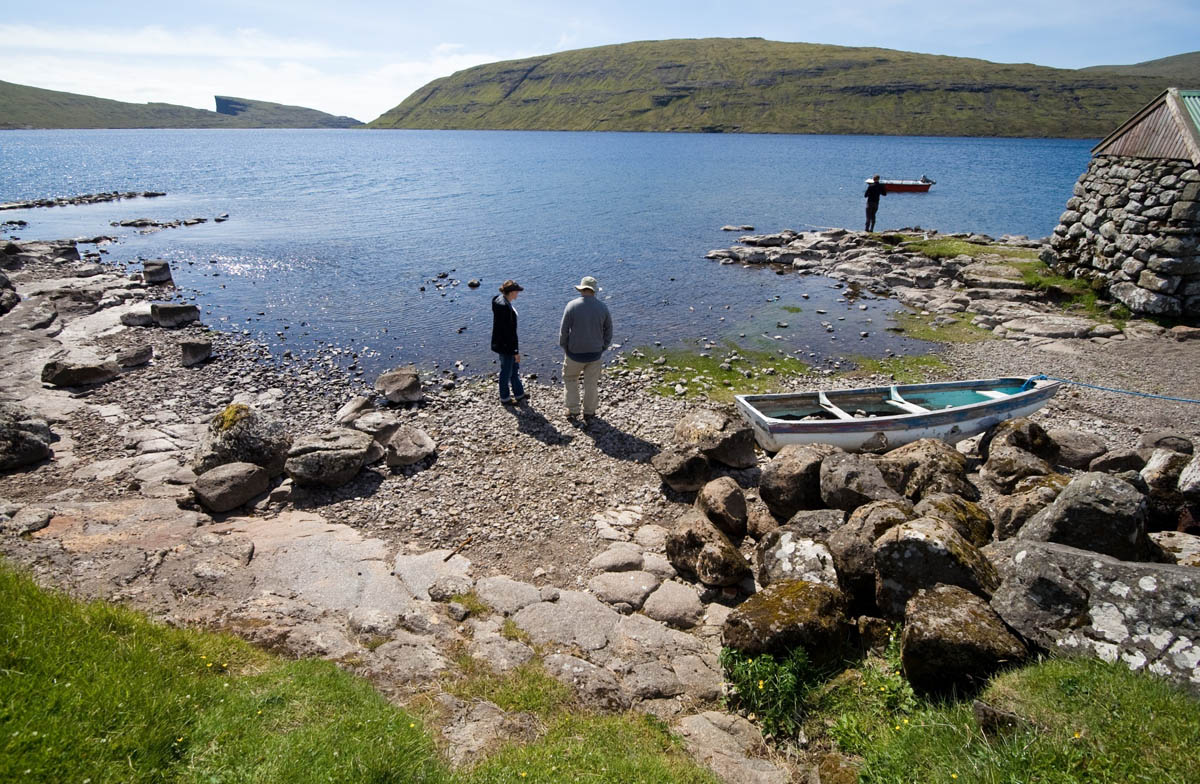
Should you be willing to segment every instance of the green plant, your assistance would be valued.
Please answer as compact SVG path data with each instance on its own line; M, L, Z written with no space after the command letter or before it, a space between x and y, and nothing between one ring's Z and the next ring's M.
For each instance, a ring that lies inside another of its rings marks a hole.
M251 413L249 407L243 404L231 404L224 409L215 416L212 423L216 428L218 432L223 433L229 430L239 422L249 417Z
M735 707L751 712L765 731L773 736L794 735L803 718L806 693L821 675L820 671L811 664L804 649L798 646L781 657L766 653L755 656L727 647L721 650L720 661L731 687L730 703Z
M451 597L450 601L455 602L461 605L472 615L478 618L484 618L491 614L492 608L483 601L474 591L461 594L457 594Z

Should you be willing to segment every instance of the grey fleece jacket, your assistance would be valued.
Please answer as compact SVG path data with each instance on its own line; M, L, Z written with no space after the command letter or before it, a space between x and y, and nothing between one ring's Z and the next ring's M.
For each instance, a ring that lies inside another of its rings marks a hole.
M598 360L612 340L612 320L607 306L594 296L581 296L566 304L561 322L559 344L571 359L582 362Z

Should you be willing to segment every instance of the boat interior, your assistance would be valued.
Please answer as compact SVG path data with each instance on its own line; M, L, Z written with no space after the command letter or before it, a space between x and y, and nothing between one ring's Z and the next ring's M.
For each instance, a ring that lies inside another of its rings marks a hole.
M752 398L749 402L764 416L787 421L844 420L926 413L1003 399L1023 391L1020 385L1004 387L982 388L961 388L900 391L897 386L881 389L853 390L826 393L822 392Z

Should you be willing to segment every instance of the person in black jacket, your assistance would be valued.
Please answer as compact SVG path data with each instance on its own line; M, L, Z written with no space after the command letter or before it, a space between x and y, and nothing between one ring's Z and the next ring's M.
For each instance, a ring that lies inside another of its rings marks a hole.
M499 383L499 393L501 402L505 404L513 404L525 399L526 395L519 374L520 357L517 330L517 312L513 304L518 295L523 289L516 281L508 279L500 287L500 294L492 300L493 325L491 340L491 349L499 355L500 366Z
M866 208L866 225L865 229L868 233L874 231L876 213L879 205L879 198L887 194L886 186L880 182L880 175L876 174L873 177L863 196L867 199Z

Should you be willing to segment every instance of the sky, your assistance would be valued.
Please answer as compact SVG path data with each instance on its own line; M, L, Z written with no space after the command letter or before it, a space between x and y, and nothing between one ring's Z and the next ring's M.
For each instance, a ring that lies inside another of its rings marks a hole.
M157 101L213 110L215 94L300 105L369 122L425 84L470 66L579 48L654 39L717 37L761 37L769 40L886 48L1066 68L1141 62L1200 49L1200 0L926 0L922 2L891 0L768 2L764 0L617 0L578 2L563 0L440 0L377 2L366 0L195 0L191 2L120 0L53 0L10 4L0 19L0 40L5 42L0 71L2 81L139 103Z

